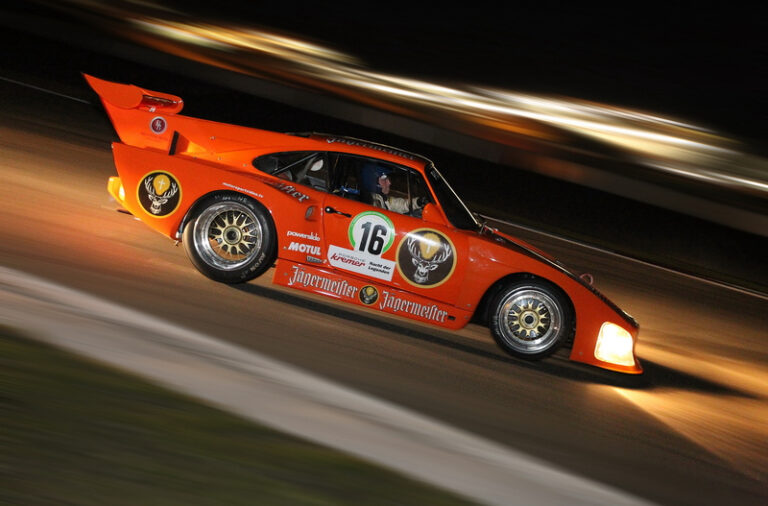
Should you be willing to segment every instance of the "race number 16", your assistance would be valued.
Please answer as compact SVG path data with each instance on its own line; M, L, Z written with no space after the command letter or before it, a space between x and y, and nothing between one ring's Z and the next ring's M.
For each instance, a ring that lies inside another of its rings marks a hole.
M353 248L358 251L367 253L375 256L379 256L388 250L394 239L394 227L390 219L383 214L376 212L365 212L356 216L350 225L349 230L349 238Z

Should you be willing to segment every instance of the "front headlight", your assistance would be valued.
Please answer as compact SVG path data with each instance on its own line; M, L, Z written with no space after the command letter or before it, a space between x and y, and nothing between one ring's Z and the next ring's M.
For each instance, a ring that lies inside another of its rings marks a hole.
M623 328L615 324L608 322L604 322L600 329L594 353L597 359L619 365L632 366L636 363L633 353L633 339L630 333Z

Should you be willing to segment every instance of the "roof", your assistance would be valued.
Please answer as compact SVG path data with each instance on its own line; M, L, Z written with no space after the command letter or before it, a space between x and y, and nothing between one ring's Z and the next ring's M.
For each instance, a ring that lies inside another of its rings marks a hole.
M395 158L400 158L403 164L411 165L415 162L420 162L426 165L432 162L424 156L382 144L345 136L313 132L306 134L295 134L308 136L313 140L324 142L328 144L340 144L360 148L364 151L369 151L369 156L379 156L383 153L387 154ZM355 151L363 155L359 149Z

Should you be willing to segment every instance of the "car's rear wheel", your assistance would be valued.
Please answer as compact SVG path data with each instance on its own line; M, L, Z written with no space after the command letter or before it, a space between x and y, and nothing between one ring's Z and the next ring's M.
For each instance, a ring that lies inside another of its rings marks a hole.
M271 218L265 208L257 202L243 195L237 194L217 194L200 204L198 214L184 226L183 242L186 253L195 267L206 276L217 281L228 283L238 283L245 282L261 274L269 268L274 261L276 246L276 235Z
M530 360L536 360L548 356L559 348L568 338L573 325L570 307L566 298L555 286L540 280L530 280L508 285L497 294L492 303L489 325L492 335L499 346L511 355Z

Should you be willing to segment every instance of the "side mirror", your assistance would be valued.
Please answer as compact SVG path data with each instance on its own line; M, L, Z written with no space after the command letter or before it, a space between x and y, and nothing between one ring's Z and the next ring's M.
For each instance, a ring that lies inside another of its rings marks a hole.
M439 225L447 225L447 222L441 211L435 204L431 203L427 203L422 210L422 219L423 221Z

